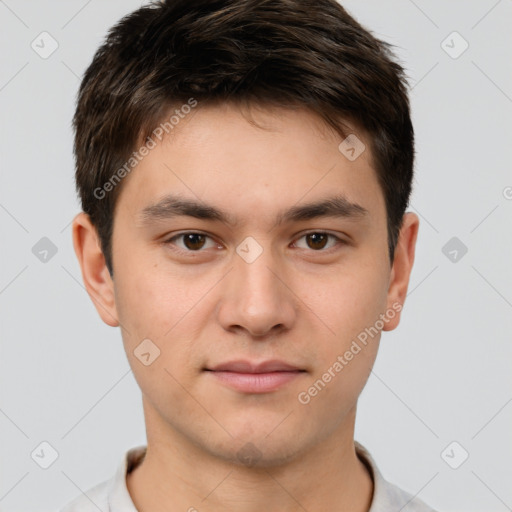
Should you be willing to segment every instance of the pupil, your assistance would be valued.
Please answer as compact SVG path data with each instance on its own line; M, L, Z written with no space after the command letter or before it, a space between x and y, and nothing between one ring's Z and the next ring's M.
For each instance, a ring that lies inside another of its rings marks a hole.
M205 237L204 235L198 234L187 234L189 235L185 235L185 244L187 248L192 249L199 249L204 245Z
M307 235L308 243L309 246L314 249L322 249L326 244L327 239L327 235L318 233L315 233ZM312 244L309 243L311 240Z

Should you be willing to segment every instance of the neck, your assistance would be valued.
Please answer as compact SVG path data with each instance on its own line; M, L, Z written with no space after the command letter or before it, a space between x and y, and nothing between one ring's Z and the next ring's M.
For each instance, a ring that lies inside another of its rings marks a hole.
M146 455L142 463L127 476L127 488L137 509L149 512L176 512L180 511L199 512L289 512L324 509L339 512L368 512L373 494L373 482L368 470L356 454L353 438L355 418L355 407L337 431L308 450L284 461L249 467L213 455L164 422L152 421L155 412L145 403L145 415L147 424L153 427L147 430L148 441Z

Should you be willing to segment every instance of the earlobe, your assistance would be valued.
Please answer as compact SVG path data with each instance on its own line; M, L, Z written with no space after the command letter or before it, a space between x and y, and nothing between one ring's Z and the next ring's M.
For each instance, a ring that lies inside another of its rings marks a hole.
M394 329L399 325L401 311L405 302L408 287L415 256L415 250L419 226L419 217L414 213L408 212L404 214L402 227L400 231L398 242L395 251L395 255L391 272L387 298L387 310L396 312L385 325L383 331L389 331Z
M74 219L72 225L72 232L74 249L81 268L84 285L100 316L107 325L114 327L119 325L115 301L114 285L107 267L105 261L96 229L87 214L81 212Z

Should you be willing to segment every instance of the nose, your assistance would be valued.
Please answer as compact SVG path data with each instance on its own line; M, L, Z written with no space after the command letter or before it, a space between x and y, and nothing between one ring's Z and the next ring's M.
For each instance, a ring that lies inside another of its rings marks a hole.
M256 260L249 263L235 254L234 266L226 277L227 282L217 310L218 320L224 329L231 332L244 331L249 337L261 339L291 328L296 318L296 304L294 293L286 284L286 277L278 263L272 256L270 250L265 250Z

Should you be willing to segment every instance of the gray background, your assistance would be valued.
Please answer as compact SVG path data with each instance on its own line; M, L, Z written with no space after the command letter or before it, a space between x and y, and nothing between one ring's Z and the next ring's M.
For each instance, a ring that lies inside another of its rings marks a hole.
M342 2L356 18L380 37L393 43L411 78L411 99L417 139L417 173L411 207L421 218L417 255L402 321L397 331L383 334L379 358L359 402L356 436L373 454L384 476L441 511L512 511L512 369L512 272L512 174L511 169L512 121L512 0L449 1L395 0L351 0ZM0 358L0 511L52 511L93 485L112 476L124 451L145 441L140 394L123 351L119 330L103 325L83 287L71 243L70 222L79 209L74 193L71 121L79 79L109 27L123 15L138 7L140 0L0 1L0 115L0 221L2 233L0 276L1 351ZM54 53L44 60L30 45L46 30L60 45ZM30 456L46 440L58 453L58 459L44 470ZM51 240L58 252L45 255L38 243L43 236ZM463 449L470 456L457 470L448 466L460 463ZM444 449L455 440L459 445L453 451ZM465 45L456 30L470 46L456 58ZM442 249L455 236L455 246ZM461 243L468 249L462 257Z

